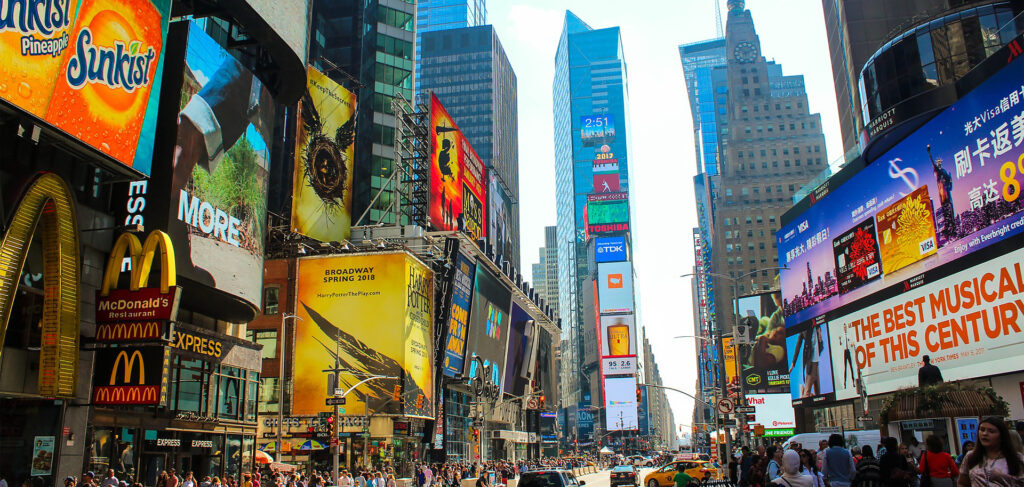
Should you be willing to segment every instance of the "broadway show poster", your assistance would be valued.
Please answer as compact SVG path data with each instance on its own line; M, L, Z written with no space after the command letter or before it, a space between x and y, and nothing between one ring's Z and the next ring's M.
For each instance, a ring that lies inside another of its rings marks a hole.
M456 260L456 266L453 278L452 294L448 327L446 338L444 361L442 365L442 373L448 377L460 377L464 372L468 332L469 328L469 314L473 294L475 274L475 263L463 254L458 252Z
M432 274L425 265L407 253L376 253L305 258L298 261L296 301L298 319L296 326L293 414L307 416L326 410L326 377L323 370L337 367L345 371L340 374L338 386L346 390L368 376L386 376L392 378L367 381L346 397L346 414L361 416L366 412L367 398L371 413L402 414L433 418L432 331ZM404 405L393 403L392 396L395 386L400 386ZM414 408L419 395L424 396L423 408Z
M442 231L460 230L475 240L487 235L487 216L484 209L487 201L487 186L486 171L482 161L436 96L431 94L429 137L431 142L430 171L430 225Z
M833 240L833 250L839 289L839 293L846 293L865 284L881 276L879 251L875 235L875 223L874 218L869 218Z
M793 401L800 405L802 399L831 395L834 391L833 374L831 360L829 329L826 321L809 327L787 337L787 346L790 392Z
M296 139L291 224L293 231L324 242L347 240L350 236L353 176L356 96L313 67L307 67L308 85L300 105Z
M751 335L751 346L739 348L743 352L740 357L741 380L745 382L745 390L750 393L788 393L790 389L786 351L785 331L779 293L766 293L758 295L742 297L737 300L740 325L746 325Z
M173 28L171 37L176 42L187 36L184 63L175 74L169 62L167 80L176 80L181 86L180 96L165 96L164 100L172 99L178 117L162 117L161 126L170 122L169 134L176 132L174 146L167 151L161 177L150 180L148 203L154 207L167 203L167 231L174 243L177 269L180 276L230 295L245 303L246 313L222 308L203 311L225 319L251 320L260 306L266 221L266 202L269 156L268 142L273 128L274 101L263 84L207 34L195 21ZM160 196L154 181L162 181L169 192ZM146 220L147 230L154 222Z
M927 186L922 186L881 211L877 215L878 238L882 262L882 270L886 275L937 253L935 225Z
M0 1L0 97L40 118L121 163L146 175L150 173L164 49L171 0L63 0L39 2Z
M780 272L787 328L802 323L917 275L1002 241L1018 239L1024 230L1024 171L1020 161L1024 153L1024 131L1014 129L1014 120L1024 114L1024 99L1020 81L1024 76L1024 58L1019 57L868 165L855 161L840 175L853 174L840 186L834 187L805 211L786 223L777 233L780 266L791 270ZM927 238L927 217L917 219L913 234L900 250L913 253L897 257L892 270L887 270L886 251L882 251L883 276L847 293L840 295L830 242L873 215L876 219L882 248L886 247L884 230L891 229L892 215L878 217L908 196L927 194L905 209L923 215L922 207L929 211L935 231L934 243Z
M470 322L470 342L468 350L475 356L479 356L483 361L485 366L492 365L490 377L483 377L496 385L501 386L506 364L506 349L510 324L511 291L507 288L481 264L476 267L475 289ZM475 378L480 364L474 360L470 360L468 377Z

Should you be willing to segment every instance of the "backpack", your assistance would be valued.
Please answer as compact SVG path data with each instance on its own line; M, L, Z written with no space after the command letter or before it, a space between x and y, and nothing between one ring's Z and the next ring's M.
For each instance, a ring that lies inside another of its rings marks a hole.
M882 481L879 464L876 458L869 457L864 457L857 465L854 478L851 487L881 487Z

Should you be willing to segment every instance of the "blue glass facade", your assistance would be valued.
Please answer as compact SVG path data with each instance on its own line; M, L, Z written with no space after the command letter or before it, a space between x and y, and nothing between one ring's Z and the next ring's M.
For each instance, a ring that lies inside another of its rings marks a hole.
M589 195L596 193L628 193L630 180L628 91L625 65L619 27L594 29L568 10L556 53L553 100L558 241L559 303L563 326L562 381L564 401L570 403L592 393L601 394L596 386L598 356L592 328L594 317L593 288L598 271L588 263L587 248L589 236L585 214ZM620 232L629 236L628 228ZM641 326L637 315L637 328Z
M725 38L721 37L679 46L680 53L693 121L696 153L699 164L698 171L713 176L718 174L719 124L726 123L724 93L718 93L717 88L726 89L725 69L727 64Z
M486 0L417 0L416 5L416 25L417 41L415 50L416 72L416 85L420 87L421 75L422 35L428 32L469 27L482 26L486 24ZM417 97L417 101L423 99Z

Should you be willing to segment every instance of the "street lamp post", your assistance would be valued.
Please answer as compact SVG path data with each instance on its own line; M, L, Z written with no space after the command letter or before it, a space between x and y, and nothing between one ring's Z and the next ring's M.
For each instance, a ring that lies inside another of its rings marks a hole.
M284 424L283 420L284 400L285 362L286 346L287 342L286 321L289 319L295 319L300 321L304 321L302 318L292 313L282 313L280 337L281 347L281 352L278 357L279 365L278 388L278 429L276 450L279 460L283 460L283 434Z

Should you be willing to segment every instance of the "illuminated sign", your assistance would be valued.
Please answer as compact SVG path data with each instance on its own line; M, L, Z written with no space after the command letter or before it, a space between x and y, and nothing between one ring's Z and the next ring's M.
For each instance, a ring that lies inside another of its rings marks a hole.
M96 319L97 323L96 340L104 342L123 342L152 340L164 337L167 323L176 317L180 296L179 290L176 286L176 271L174 249L169 236L158 230L150 233L143 244L135 234L122 233L115 242L108 260L102 283L96 297ZM147 288L153 263L157 256L159 252L160 274L160 284L158 288ZM129 290L115 289L123 266L129 269Z
M452 288L452 293L447 336L446 337L445 356L442 368L443 375L450 377L456 377L462 374L464 369L469 319L469 313L473 291L473 285L475 274L475 265L469 258L458 252L456 260Z
M595 239L595 259L597 263L623 261L627 260L625 237L605 237Z
M41 342L39 354L38 389L40 395L51 397L74 397L77 376L80 327L80 267L78 233L73 196L66 183L54 173L41 173L30 183L11 213L10 223L0 243L0 341L1 354L16 292L28 253L28 247L38 228L43 252L43 279L47 287L41 319L38 325L41 330Z
M430 164L430 225L440 230L462 230L474 240L488 235L487 222L484 206L487 199L486 169L474 149L436 96L431 94L429 134L431 143Z
M613 200L611 201L592 201L587 204L588 224L592 225L628 223L629 219L628 201L624 200Z
M606 144L614 142L616 133L615 129L614 116L610 114L596 114L590 115L582 116L580 120L580 137L582 145L586 147L590 147L600 144Z
M166 394L166 371L169 364L169 355L164 347L143 347L139 348L121 348L97 350L96 355L93 380L93 403L100 405L156 405L163 404Z
M626 232L629 231L629 224L625 222L621 223L603 224L588 224L588 234L602 234Z

